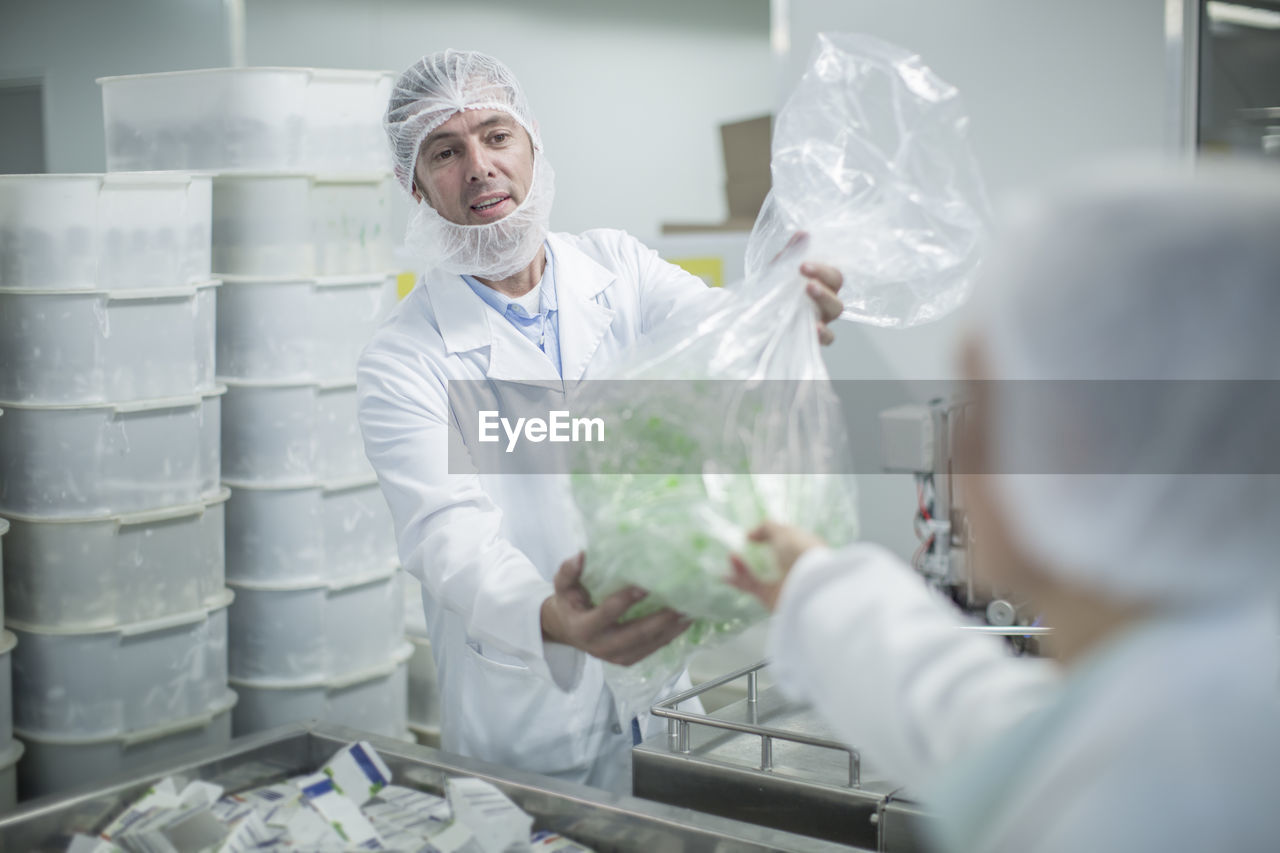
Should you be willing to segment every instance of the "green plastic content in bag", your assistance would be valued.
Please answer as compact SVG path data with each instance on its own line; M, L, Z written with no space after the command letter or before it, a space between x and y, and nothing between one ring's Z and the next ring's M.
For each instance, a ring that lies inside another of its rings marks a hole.
M587 547L582 581L596 603L633 584L650 593L623 615L626 622L669 607L694 619L690 627L673 642L631 667L606 666L606 679L631 714L646 710L684 669L692 653L715 646L767 617L764 608L752 597L727 584L730 553L738 553L759 576L775 580L779 574L766 547L747 541L747 534L766 519L798 524L837 548L856 537L856 514L851 477L827 473L788 473L787 459L805 471L823 470L822 457L844 451L842 423L831 411L837 404L825 380L753 382L731 379L649 380L646 367L628 373L629 381L599 383L588 411L607 423L607 442L574 444L571 488L585 526ZM809 322L801 284L789 275L782 301L798 304L802 317L799 329L775 328L770 335L791 335L786 346L800 358L819 359ZM720 350L729 336L711 335ZM774 460L781 473L769 472L765 460Z

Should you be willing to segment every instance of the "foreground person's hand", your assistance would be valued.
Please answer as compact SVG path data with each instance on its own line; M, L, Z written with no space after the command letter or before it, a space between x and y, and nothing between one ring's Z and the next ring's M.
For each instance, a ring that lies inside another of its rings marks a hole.
M766 521L748 534L748 540L767 545L782 575L777 581L767 581L760 578L749 569L744 561L736 554L730 554L731 573L727 581L734 587L754 596L771 612L775 611L780 593L788 575L797 560L811 548L824 546L823 541L811 533L786 525Z

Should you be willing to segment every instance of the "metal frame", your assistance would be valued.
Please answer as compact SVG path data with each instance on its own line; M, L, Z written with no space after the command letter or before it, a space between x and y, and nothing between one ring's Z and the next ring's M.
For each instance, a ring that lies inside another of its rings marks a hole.
M1168 84L1166 88L1166 148L1189 159L1195 156L1199 139L1199 85L1201 28L1203 0L1165 0L1165 18L1166 70Z
M767 665L766 660L703 683L669 698L650 708L653 715L667 719L669 746L673 750L686 755L690 752L689 725L699 725L761 737L761 755L760 770L767 772L773 770L772 751L774 739L845 752L849 757L848 788L861 788L861 757L858 751L835 741L798 734L764 726L731 722L706 715L677 710L676 706L697 697L710 690L743 677L747 677L747 705L754 719L758 698L758 671Z
M972 626L962 626L960 630L974 633L1008 637L1022 637L1045 636L1053 633L1053 628L1045 626L1002 626L974 625Z
M227 18L228 31L228 61L229 67L242 68L246 66L245 48L246 40L245 11L245 0L224 0L224 6Z
M747 679L747 706L749 718L755 721L758 701L758 672L769 664L761 661L706 682L667 698L651 707L651 714L667 720L668 748L677 754L688 755L691 750L690 726L696 725L760 737L761 741L759 770L770 773L773 769L773 741L783 741L848 753L847 788L861 788L861 752L837 741L809 736L751 723L740 723L721 719L708 715L679 710L676 706L743 677ZM1052 633L1051 627L1002 626L962 626L959 630L989 635L1021 637L1042 636Z

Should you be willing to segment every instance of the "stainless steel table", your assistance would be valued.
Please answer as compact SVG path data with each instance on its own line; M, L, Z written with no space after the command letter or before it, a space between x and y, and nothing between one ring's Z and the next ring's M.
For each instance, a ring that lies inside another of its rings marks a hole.
M492 782L535 819L535 829L559 832L602 853L765 853L769 851L796 851L800 853L848 853L856 848L710 815L682 807L624 797L446 753L434 749L335 726L300 724L234 740L230 745L179 756L174 762L104 783L89 791L33 801L0 820L0 851L63 851L72 832L94 833L159 779L169 774L214 782L230 792L280 781L313 770L345 743L366 739L386 761L397 783L442 795L446 777L475 776Z

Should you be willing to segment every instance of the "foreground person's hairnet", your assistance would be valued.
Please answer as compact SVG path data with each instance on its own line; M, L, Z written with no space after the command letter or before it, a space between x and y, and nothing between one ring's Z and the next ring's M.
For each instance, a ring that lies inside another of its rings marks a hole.
M1046 566L1124 598L1189 604L1255 593L1280 579L1269 537L1280 502L1277 383L1280 372L1280 180L1273 168L1216 165L1192 174L1119 167L1020 212L977 308L977 334L994 380L1034 380L996 385L990 439L1002 507L1022 545ZM1069 384L1042 380L1090 380Z
M534 150L534 175L528 194L515 210L499 221L478 225L462 225L448 221L425 202L417 205L406 232L406 248L428 268L492 279L505 279L530 264L547 234L554 195L554 173L543 152L541 140L525 95L514 75L499 61L482 53L448 50L426 56L399 76L392 91L383 125L392 151L396 179L407 192L412 191L418 150L426 138L454 115L467 110L497 110L509 114L528 134Z

